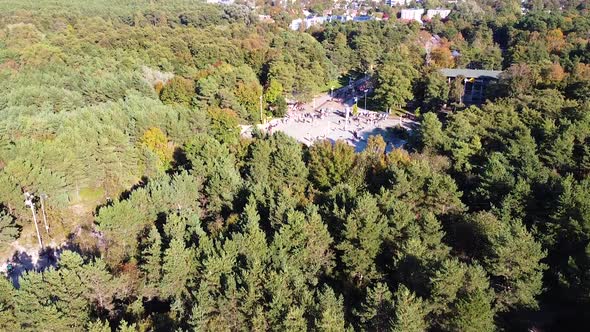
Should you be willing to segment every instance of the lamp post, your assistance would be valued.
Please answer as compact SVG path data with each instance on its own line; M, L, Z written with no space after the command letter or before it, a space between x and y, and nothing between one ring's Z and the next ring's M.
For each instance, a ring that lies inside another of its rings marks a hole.
M367 110L367 91L369 90L365 89L364 90L364 96L365 102L364 109Z
M35 209L35 205L33 201L34 199L34 194L30 194L29 192L24 192L25 198L25 205L31 209L31 210L36 231L39 244L42 250L43 246L38 226L36 216Z
M330 98L333 99L333 94L334 86L331 87Z
M345 131L348 131L349 112L349 110L348 106L346 106L345 111Z
M47 221L45 209L44 204L44 200L48 199L47 198L47 196L45 193L41 193L40 195L40 199L44 224L46 231L47 235L48 234L49 228Z

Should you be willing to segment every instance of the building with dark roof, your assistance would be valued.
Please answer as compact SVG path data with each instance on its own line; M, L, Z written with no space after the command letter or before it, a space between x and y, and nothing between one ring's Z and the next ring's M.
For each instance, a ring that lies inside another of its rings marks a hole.
M486 88L490 83L498 80L502 71L490 70L466 69L454 69L446 68L440 70L441 74L448 78L449 85L452 80L462 77L464 86L463 99L462 101L467 104L479 104L485 102L486 92Z

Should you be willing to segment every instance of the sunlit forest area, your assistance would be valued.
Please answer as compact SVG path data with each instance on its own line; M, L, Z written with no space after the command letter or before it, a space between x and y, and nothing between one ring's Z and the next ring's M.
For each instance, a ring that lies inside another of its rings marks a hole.
M536 325L542 331L581 330L590 325L590 16L586 1L529 1L524 14L519 0L469 0L456 3L450 16L420 25L397 20L335 23L314 27L306 32L289 30L282 22L263 22L247 5L212 5L190 0L2 1L0 5L0 256L5 263L21 248L28 254L38 249L38 239L60 258L47 269L30 270L15 277L0 277L0 331L524 331ZM261 123L261 117L284 117L289 101L307 102L345 78L369 75L376 87L368 102L383 111L412 112L421 125L406 134L407 144L388 153L382 136L372 136L361 153L342 141L323 141L308 147L283 133L254 132L252 139L240 136L240 126ZM464 86L449 84L439 68L466 68L503 70L483 105L465 105L460 98ZM37 239L30 206L23 204L25 191L43 196L43 216L50 223ZM435 34L440 40L427 54L426 46Z

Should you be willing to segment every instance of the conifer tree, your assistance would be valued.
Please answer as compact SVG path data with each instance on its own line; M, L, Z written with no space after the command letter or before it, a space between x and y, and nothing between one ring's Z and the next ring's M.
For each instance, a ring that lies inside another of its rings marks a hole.
M13 217L2 210L0 210L0 243L5 245L13 241L19 237L21 229L16 225Z
M345 321L346 323L344 312L343 299L341 295L337 297L333 290L329 287L325 286L323 291L319 295L319 304L318 313L319 318L316 318L315 325L318 331L333 332L346 331Z
M110 332L112 331L107 321L96 320L98 321L91 322L88 324L87 329L88 332Z
M193 307L191 313L189 321L190 326L197 330L207 330L215 312L217 309L215 305L215 299L211 293L211 289L205 282L201 282L197 290L194 295Z
M455 313L452 317L447 327L449 331L454 331L477 332L479 331L486 332L496 331L494 324L494 314L488 296L483 291L479 290L469 294L464 298L460 299L456 305L455 309Z
M160 289L162 296L166 298L171 298L179 302L189 295L189 287L194 277L195 266L193 250L185 247L184 240L175 238L171 240L169 248L165 250L162 268L163 274Z
M138 332L136 324L134 323L131 324L124 320L122 320L119 324L118 329L117 327L117 332Z
M307 322L304 316L305 310L299 306L293 305L289 310L285 318L283 325L284 331L289 332L304 331L308 329Z
M477 229L477 233L479 244L479 251L478 256L483 260L485 268L495 281L491 284L496 291L496 307L501 311L505 311L515 307L525 307L534 308L538 306L536 297L542 291L542 273L546 266L540 262L546 255L540 244L536 242L519 220L499 220L490 213L482 212L472 216L472 222Z
M366 330L379 331L388 331L391 318L394 313L394 303L392 294L386 284L382 283L376 283L375 286L368 288L366 297L360 308L356 313L361 323L362 328Z
M379 278L380 274L375 263L376 256L380 253L386 224L377 206L376 199L367 193L362 195L357 199L355 208L349 213L342 236L343 240L337 247L342 253L341 258L346 267L345 270L349 278L356 280L357 283L365 285L371 281Z
M435 113L430 112L423 114L423 119L421 125L416 132L416 140L419 147L436 151L444 146L446 139L445 135L442 129L442 123L438 119Z
M146 277L147 284L153 286L158 285L161 278L162 258L162 243L160 234L158 230L154 225L150 230L149 235L147 241L147 245L142 254L142 256L145 261L141 268L144 273Z
M105 310L110 314L114 314L116 309L115 302L118 300L124 299L127 292L123 286L123 282L119 279L113 276L108 270L105 261L101 259L97 259L92 262L83 266L81 273L86 289L84 295L91 304L98 310Z
M424 331L429 327L425 320L427 312L424 306L422 299L418 297L402 284L401 283L395 294L395 314L391 321L392 332L417 332Z
M450 259L443 262L441 267L431 279L432 291L430 309L435 323L445 330L461 331L476 327L486 331L494 330L494 311L492 307L493 295L485 270L480 265L469 266L454 259Z
M14 331L18 330L18 323L17 318L15 315L15 298L16 292L13 286L7 278L0 278L0 329L7 331Z

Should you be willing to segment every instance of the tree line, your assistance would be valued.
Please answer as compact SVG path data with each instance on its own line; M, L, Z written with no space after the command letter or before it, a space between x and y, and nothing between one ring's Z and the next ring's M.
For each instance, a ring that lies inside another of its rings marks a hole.
M0 113L0 244L5 251L16 238L23 244L34 238L30 210L22 203L24 191L46 194L51 233L42 235L45 240L70 241L54 268L23 273L15 285L0 277L0 329L10 331L66 330L70 331L267 330L474 331L519 330L538 323L535 313L548 317L545 328L575 328L586 325L590 297L588 244L590 240L590 135L588 34L590 27L587 9L573 2L556 11L554 2L527 2L530 12L522 16L519 1L459 3L448 20L434 20L421 27L396 21L335 23L306 33L287 31L276 25L260 22L246 7L197 4L191 1L95 1L88 5L43 0L33 3L10 1L0 4ZM323 141L308 148L282 133L241 138L238 125L260 122L260 102L265 116L285 114L287 99L304 101L330 87L334 80L370 74L375 88L370 102L383 111L412 110L421 125L407 136L406 148L387 152L382 137L371 137L361 153L344 143ZM466 106L461 101L462 84L449 85L437 70L445 66L505 70L483 106Z

